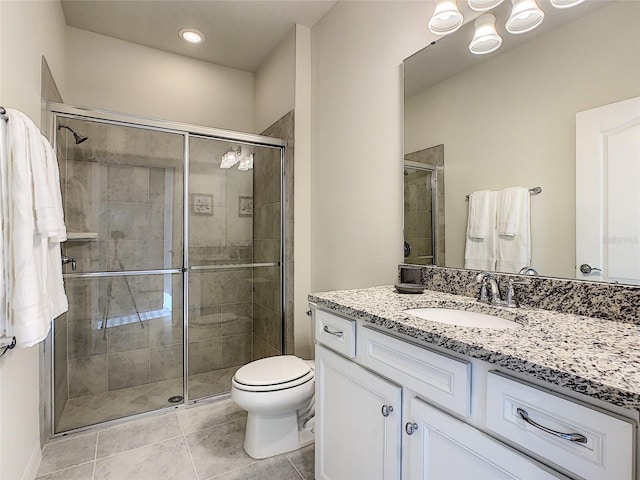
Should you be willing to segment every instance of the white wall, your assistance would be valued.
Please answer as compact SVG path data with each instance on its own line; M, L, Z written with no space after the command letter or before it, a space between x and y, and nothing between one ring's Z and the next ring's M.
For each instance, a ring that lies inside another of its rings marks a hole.
M410 152L440 144L445 146L446 266L462 268L467 216L466 194L480 189L500 189L511 185L542 186L544 192L531 200L532 242L532 264L542 275L575 277L575 112L640 95L640 69L637 61L628 61L637 57L640 43L640 2L617 2L447 80L407 99L406 120L406 149Z
M312 358L311 326L310 319L305 313L308 308L307 297L311 290L311 71L311 30L307 27L297 24L296 29L295 69L295 110L294 123L295 137L294 230L294 335L295 353L304 358Z
M63 96L65 92L65 77L64 18L60 2L31 2L2 0L0 6L0 105L24 111L38 126L41 119L41 96L40 83L41 55L45 56ZM39 385L38 346L26 349L14 349L0 359L0 478L4 480L19 480L33 475L40 453L39 428Z
M254 74L192 59L67 26L67 92L65 103L81 106L238 131L253 132Z
M312 274L311 289L318 290L359 287L395 283L397 276L397 265L403 260L402 217L402 121L402 60L426 45L434 38L425 26L433 10L433 1L360 1L356 2L338 2L312 29L313 76L312 91L313 105L312 128Z
M295 79L296 31L295 26L270 54L255 74L255 96L254 123L255 133L260 133L294 108L296 77Z

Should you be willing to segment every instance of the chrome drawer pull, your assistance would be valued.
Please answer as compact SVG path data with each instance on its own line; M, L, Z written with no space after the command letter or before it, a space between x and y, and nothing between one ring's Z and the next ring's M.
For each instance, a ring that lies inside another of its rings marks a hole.
M560 438L568 440L572 442L581 443L587 443L587 438L583 435L576 433L564 433L553 430L543 426L537 423L530 419L528 413L524 410L520 408L517 408L517 412L522 419L527 423L545 432Z
M405 430L408 435L412 435L417 429L418 431L418 425L415 423L411 422L407 422L405 426Z
M382 405L381 412L384 417L388 417L391 412L393 412L393 406Z
M323 329L323 331L329 334L339 337L343 337L344 333L343 331L331 331L327 325L325 325Z

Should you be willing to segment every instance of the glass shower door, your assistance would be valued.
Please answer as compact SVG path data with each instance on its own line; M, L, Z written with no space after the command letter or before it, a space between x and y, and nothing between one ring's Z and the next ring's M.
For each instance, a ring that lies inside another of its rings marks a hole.
M231 142L205 137L189 136L189 234L188 257L189 272L188 293L188 400L230 392L231 379L237 368L259 357L280 354L282 338L281 239L281 149ZM226 156L228 168L221 167L223 154L235 154L236 159Z
M183 400L183 362L183 180L184 134L60 115L55 118L57 129L56 142L68 239L63 245L62 254L75 259L75 271L70 263L64 266L65 286L69 300L69 311L54 321L54 433L154 410Z
M405 166L404 173L404 235L405 263L414 264L431 265L435 264L434 259L435 244L433 208L435 192L434 183L434 170L418 167Z

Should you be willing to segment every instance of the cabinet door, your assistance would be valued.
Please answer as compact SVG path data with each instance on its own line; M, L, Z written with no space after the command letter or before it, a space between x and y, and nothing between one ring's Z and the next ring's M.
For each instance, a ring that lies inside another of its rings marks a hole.
M410 402L409 414L405 416L405 437L403 454L407 456L405 480L463 480L532 479L539 480L563 478L522 455L487 435L414 397ZM413 434L408 434L413 425Z
M348 360L320 346L316 346L315 380L316 384L316 456L315 475L317 479L344 480L373 480L380 479L395 480L400 478L401 402L401 388L383 379Z

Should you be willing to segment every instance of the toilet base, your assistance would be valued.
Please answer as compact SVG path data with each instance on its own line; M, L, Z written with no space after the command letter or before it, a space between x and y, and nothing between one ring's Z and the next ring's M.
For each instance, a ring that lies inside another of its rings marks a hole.
M245 452L254 459L262 459L289 452L299 449L314 442L313 428L298 429L297 411L292 414L276 416L266 416L248 412L245 437L243 445Z

